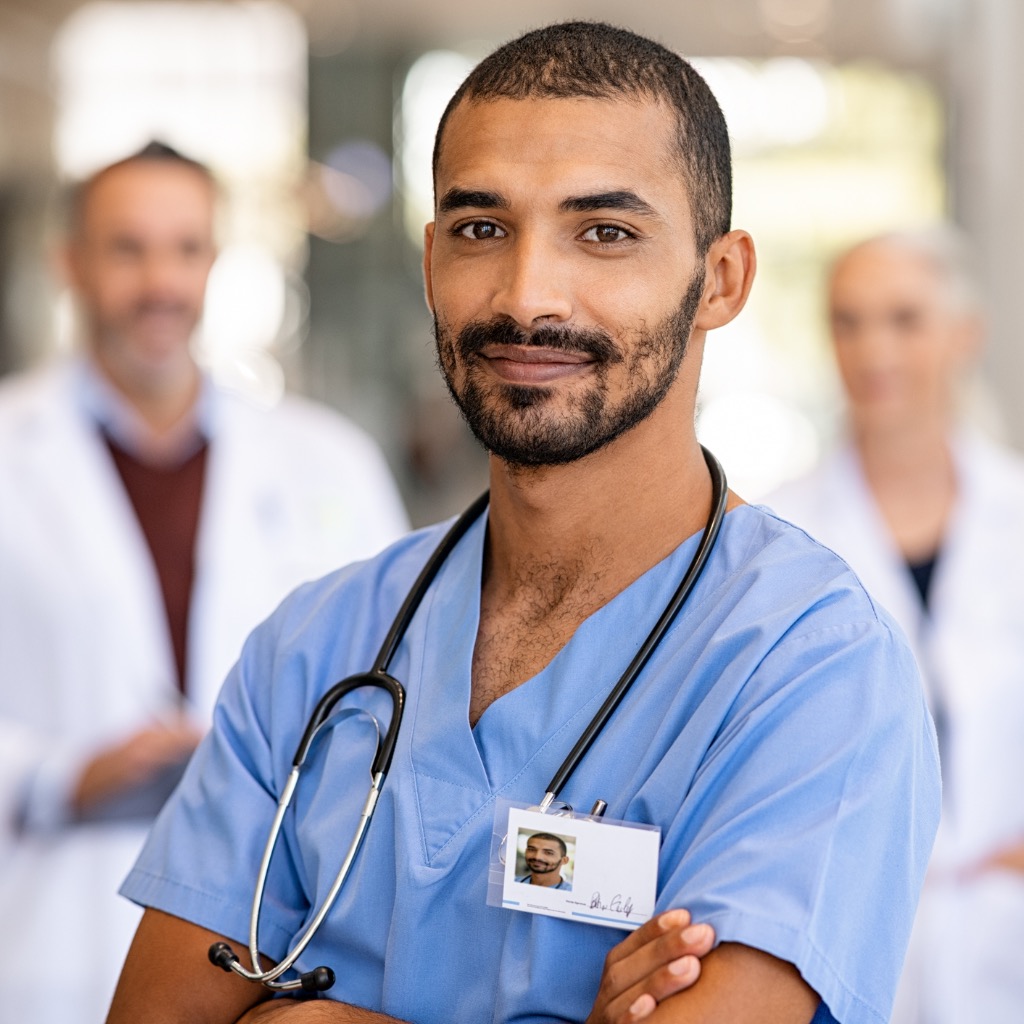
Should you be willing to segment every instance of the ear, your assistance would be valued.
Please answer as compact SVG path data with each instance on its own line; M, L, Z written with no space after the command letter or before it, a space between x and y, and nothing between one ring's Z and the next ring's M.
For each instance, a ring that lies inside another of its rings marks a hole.
M704 291L694 321L694 328L707 331L723 326L731 321L745 305L756 272L756 256L752 239L746 231L734 230L713 241L705 259L706 270Z
M424 249L423 266L425 293L426 300L429 310L433 315L434 309L431 269L433 238L434 240L435 222L430 222L425 226L424 239Z

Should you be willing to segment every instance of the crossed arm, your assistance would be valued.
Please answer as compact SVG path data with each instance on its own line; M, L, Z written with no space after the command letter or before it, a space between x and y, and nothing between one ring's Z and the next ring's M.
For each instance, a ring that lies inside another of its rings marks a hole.
M725 943L712 950L713 933L707 925L691 925L688 912L676 909L654 918L614 947L606 959L599 992L586 1024L634 1024L642 1020L657 1024L746 1024L809 1024L819 1000L792 965L747 946ZM268 1000L268 990L212 968L207 959L208 945L223 938L186 921L154 910L147 910L131 947L106 1024L263 1024L396 1024L394 1018L334 1001Z

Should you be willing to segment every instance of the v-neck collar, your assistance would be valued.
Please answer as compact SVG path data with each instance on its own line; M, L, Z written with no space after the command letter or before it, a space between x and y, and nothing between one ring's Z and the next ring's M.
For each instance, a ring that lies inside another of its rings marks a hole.
M479 624L481 575L487 515L473 525L439 572L415 630L410 630L410 701L407 710L410 762L425 854L429 864L481 813L489 813L495 796L531 803L540 801L546 785L650 631L676 587L694 552L700 534L693 536L585 620L544 669L492 703L472 729L468 719L473 651Z

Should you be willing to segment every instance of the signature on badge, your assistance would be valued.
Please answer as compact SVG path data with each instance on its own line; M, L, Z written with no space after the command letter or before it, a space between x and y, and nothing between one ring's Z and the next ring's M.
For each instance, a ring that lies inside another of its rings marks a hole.
M631 897L617 894L610 899L608 903L604 902L600 891L595 891L591 897L589 905L591 909L597 909L619 913L628 918L633 910L633 902Z

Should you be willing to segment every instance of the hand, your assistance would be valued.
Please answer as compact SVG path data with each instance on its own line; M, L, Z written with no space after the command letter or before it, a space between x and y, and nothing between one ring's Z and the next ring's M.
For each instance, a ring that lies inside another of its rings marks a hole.
M202 732L194 725L182 719L169 724L157 724L139 731L123 741L102 750L85 765L72 796L73 809L80 814L85 813L103 801L146 783L164 769L186 759L200 740Z
M1024 875L1024 841L1014 846L1007 847L1000 851L991 858L989 863L992 868L998 868L1015 872Z
M606 958L598 995L586 1024L634 1024L651 1015L660 1001L693 985L700 975L700 959L710 951L714 942L714 930L707 924L692 925L689 912L678 908L653 917L611 950Z

